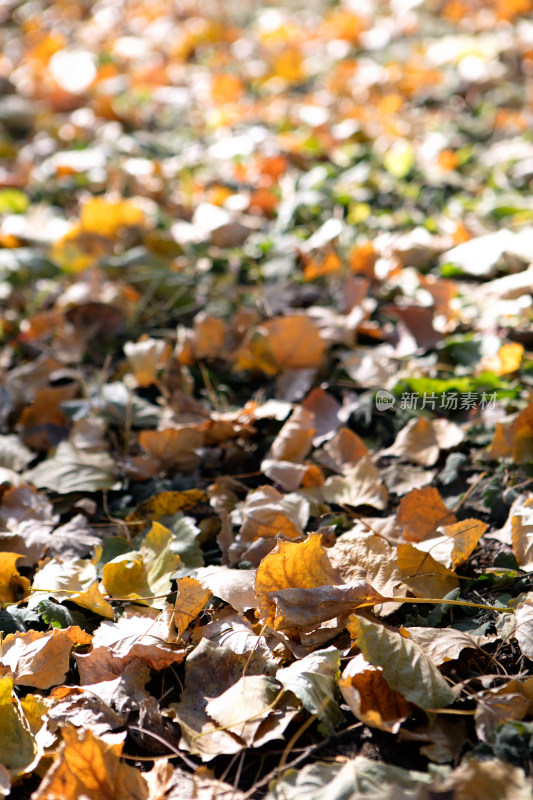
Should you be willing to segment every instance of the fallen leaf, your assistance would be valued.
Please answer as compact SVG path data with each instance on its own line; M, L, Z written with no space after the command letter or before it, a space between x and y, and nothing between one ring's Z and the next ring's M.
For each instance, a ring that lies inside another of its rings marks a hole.
M336 727L344 721L344 717L338 705L338 693L337 684L340 668L340 653L336 648L332 647L322 650L318 650L284 668L277 671L276 678L282 685L286 691L290 691L294 694L310 714L317 714L320 722L320 729L324 736L333 734Z
M280 540L274 550L262 560L257 570L255 582L255 588L257 600L257 614L264 623L272 627L275 623L276 615L276 605L269 593L290 588L313 588L326 585L337 584L339 576L329 560L326 549L322 545L322 534L309 534L308 539L300 543L293 543Z
M326 480L325 485L318 490L326 502L357 507L367 505L380 510L386 508L388 497L387 491L381 480L379 472L373 464L369 456L363 456L356 465L346 470L342 476L332 476Z
M2 766L7 769L12 776L23 774L34 760L37 750L33 737L28 729L28 724L13 693L13 677L5 675L0 677L0 749Z
M468 519L456 523L439 527L438 530L442 535L429 538L417 543L417 549L429 553L433 559L453 571L459 566L464 563L475 549L482 535L488 528L487 524L475 519Z
M74 447L70 441L61 441L52 455L32 469L26 471L24 475L25 479L39 488L46 488L61 494L65 494L77 492L92 492L112 489L116 484L117 472L115 462L109 454L104 452L94 453Z
M203 588L200 582L193 578L189 577L185 577L177 580L177 584L178 592L176 598L174 609L174 622L176 627L179 640L189 625L199 614L204 606L212 596L212 592L208 589Z
M137 225L143 226L145 220L145 216L142 210L131 200L113 200L102 197L91 197L82 206L80 217L80 223L82 230L110 238L116 238L121 228Z
M533 500L530 499L525 501L523 508L519 510L511 517L512 543L513 552L518 564L522 569L529 570L533 569Z
M267 454L266 458L297 463L301 463L308 454L311 449L315 432L314 421L315 414L302 406L297 406L283 426Z
M453 590L458 588L459 581L456 575L434 559L429 553L425 553L409 544L398 545L398 566L402 580L417 597L443 598Z
M272 486L262 486L250 494L241 508L242 520L240 535L242 541L251 542L260 537L276 537L282 535L287 538L296 539L301 538L309 513L309 504L304 498L293 495L282 495Z
M453 423L442 419L430 420L424 417L418 417L411 420L398 434L392 446L381 451L382 455L393 455L401 457L420 465L429 467L437 462L441 449L449 449L458 445L463 440L464 435L461 429Z
M86 591L76 595L72 595L68 598L75 604L105 618L114 620L114 610L101 593L99 588L99 584L96 580Z
M17 602L27 596L30 585L30 581L26 578L20 575L16 567L16 563L22 556L16 553L0 552L0 603L12 603Z
M522 769L498 759L491 759L481 761L474 758L465 761L447 778L439 783L439 791L443 792L452 791L454 800L531 800L532 793L529 780Z
M413 712L413 706L405 700L402 694L391 689L383 677L381 668L373 666L364 658L363 654L359 654L348 662L339 681L339 687L345 701L356 718L372 728L376 728L391 733L395 733L399 730L402 723Z
M125 733L107 734L106 738L96 736L89 730L81 731L71 727L65 727L62 732L63 744L58 756L44 777L38 789L34 794L35 800L56 800L60 797L67 797L79 800L83 797L89 800L148 800L148 790L141 771L120 761Z
M350 618L348 629L366 659L374 666L382 668L384 678L392 689L403 695L407 701L425 709L445 707L455 701L455 695L436 667L419 646L399 633L388 630L383 626L353 614Z
M397 524L402 530L403 536L407 541L420 542L434 534L439 526L452 524L456 522L455 515L445 505L437 489L427 486L421 489L414 489L401 498L396 517Z
M162 340L146 337L148 338L142 338L137 342L126 342L124 345L124 352L128 360L130 366L139 386L144 387L150 386L156 380L158 368L162 366L162 361L167 349L166 343Z
M290 588L269 592L268 597L270 601L275 603L275 615L272 627L276 629L285 628L299 628L310 629L329 619L341 616L360 607L369 607L380 603L384 598L369 584L363 580L344 585L330 585L313 588Z
M317 456L318 462L335 472L345 474L362 458L369 455L369 451L360 437L348 428L341 427L336 434L333 439L325 444L322 451Z
M89 645L93 638L76 626L61 630L55 629L47 633L31 630L25 633L8 634L4 639L2 645L2 655L0 663L10 668L13 675L13 680L16 685L29 686L41 689L46 689L63 682L69 667L69 658L73 645Z
M272 705L280 690L280 684L272 678L264 675L252 675L242 677L224 692L207 703L206 712L217 724L244 741L247 747L253 747L255 738L263 724L273 709ZM290 718L285 721L289 724Z
M160 469L164 470L168 469L188 471L193 471L198 462L199 458L196 452L202 445L204 441L204 429L195 425L184 425L179 427L162 430L144 430L139 433L139 445L147 452L150 457L159 462Z
M266 665L263 657L259 653L237 655L228 647L222 647L204 638L187 659L185 670L185 686L179 703L170 704L170 708L175 714L181 728L182 736L180 746L200 755L204 761L210 760L218 754L229 754L238 752L245 747L244 741L233 734L219 728L209 716L207 710L209 702L219 697L241 679L245 669L248 676L263 674Z
M475 635L451 628L434 628L413 626L402 630L402 634L411 639L422 648L430 660L437 666L448 661L457 659L465 648L478 649L491 641L491 637Z

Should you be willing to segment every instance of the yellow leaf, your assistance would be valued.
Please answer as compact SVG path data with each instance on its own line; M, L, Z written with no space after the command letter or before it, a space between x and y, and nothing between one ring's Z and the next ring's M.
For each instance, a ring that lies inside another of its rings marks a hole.
M522 569L529 570L533 569L533 498L525 501L524 507L520 509L518 513L514 514L511 521L512 529L512 546L514 554L518 564Z
M487 528L487 524L475 519L468 519L453 524L440 527L439 531L442 535L426 539L417 545L417 549L427 552L437 561L453 571L467 559L476 547L481 537Z
M304 280L308 281L312 281L316 279L327 275L336 274L341 270L342 263L338 255L334 251L329 251L324 258L318 261L313 258L309 258L306 262L304 270Z
M262 621L273 627L276 619L276 603L269 593L290 588L312 588L327 585L339 584L339 575L330 563L326 549L321 545L322 535L314 532L302 543L294 543L280 540L276 548L261 561L256 574L255 588L257 601L257 614Z
M72 727L66 727L62 730L64 743L58 757L46 774L39 788L33 795L34 800L56 800L60 798L96 800L147 800L148 792L146 784L140 771L120 761L125 734L107 735L106 740L93 734L89 729L79 730Z
M6 552L0 553L0 603L9 603L16 602L27 596L30 585L30 581L26 578L20 575L15 565L18 560L22 557L21 554Z
M416 596L423 597L442 598L459 586L459 581L456 575L434 559L427 553L422 552L409 544L400 544L398 548L398 566L402 580Z
M116 237L121 228L137 225L142 226L145 221L145 213L132 200L111 200L101 197L91 197L82 206L80 217L80 223L82 230L112 239Z
M74 603L96 614L108 619L114 620L114 612L113 608L107 601L101 593L99 589L99 585L96 580L87 591L71 597L70 600Z
M192 489L181 492L173 491L161 492L147 500L137 507L134 512L130 513L127 518L127 522L136 521L157 521L164 516L171 516L175 514L179 511L187 512L193 509L197 506L208 502L207 494L200 490Z
M148 585L146 572L141 554L134 551L118 556L103 566L103 584L106 591L111 597L136 599L140 597L146 597L150 595L150 589Z
M343 697L353 714L366 725L395 734L399 729L402 722L413 712L413 706L405 700L404 696L391 688L384 678L381 667L375 667L367 661L361 653L349 661L338 683Z
M178 634L178 639L180 639L190 623L196 618L213 594L209 589L204 589L197 579L186 577L177 580L178 592L175 604L174 613L174 620Z
M414 489L402 498L398 510L396 520L398 526L402 528L404 538L408 541L421 542L435 532L439 526L453 524L456 520L455 516L445 505L437 489L427 486L421 489Z
M524 346L518 343L509 343L500 347L496 356L484 360L482 366L484 369L492 371L501 376L509 374L518 370L521 364L524 352Z

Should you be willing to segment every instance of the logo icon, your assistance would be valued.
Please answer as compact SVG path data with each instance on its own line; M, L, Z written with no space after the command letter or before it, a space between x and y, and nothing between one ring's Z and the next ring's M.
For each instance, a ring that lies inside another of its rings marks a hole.
M375 400L376 408L381 411L386 410L393 407L395 403L396 399L393 394L385 390L381 389L376 392Z

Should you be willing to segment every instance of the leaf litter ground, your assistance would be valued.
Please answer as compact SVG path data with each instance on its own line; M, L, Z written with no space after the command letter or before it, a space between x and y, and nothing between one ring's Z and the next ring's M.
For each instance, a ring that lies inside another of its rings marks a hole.
M94 3L4 2L0 67L0 625L0 794L19 798L263 798L530 798L533 737L533 498L532 161L533 3L529 0L379 0L269 4L134 1Z

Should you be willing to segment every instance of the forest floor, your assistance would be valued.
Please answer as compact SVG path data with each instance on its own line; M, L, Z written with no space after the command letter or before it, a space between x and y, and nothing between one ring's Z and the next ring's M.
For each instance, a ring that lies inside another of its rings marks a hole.
M23 799L198 800L403 800L532 800L533 696L533 199L533 2L529 0L361 0L270 3L172 0L6 0L0 4L0 709L0 796Z

